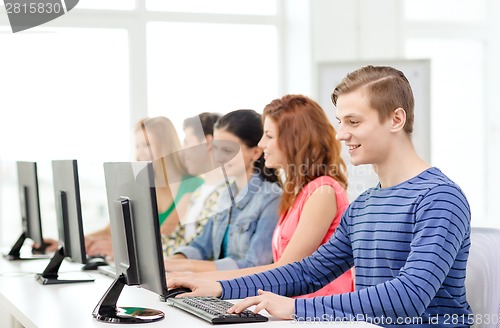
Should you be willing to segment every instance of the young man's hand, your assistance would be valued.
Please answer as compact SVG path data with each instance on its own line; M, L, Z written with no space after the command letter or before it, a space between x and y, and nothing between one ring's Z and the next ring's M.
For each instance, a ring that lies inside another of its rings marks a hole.
M44 245L43 250L46 252L53 252L57 251L59 247L59 243L57 240L49 238L44 238L43 241ZM41 245L37 243L34 243L32 246L33 250L36 251L42 249Z
M171 288L186 287L190 289L193 292L180 294L179 297L207 296L221 297L222 293L222 288L219 282L211 280L194 279L189 275L185 277L178 277L182 274L179 273L175 278L167 278L167 286L170 290Z
M87 255L92 256L102 256L102 255L106 256L113 257L112 241L111 236L102 235L98 237L92 238L87 237L85 240L86 251Z
M260 312L262 310L266 310L270 314L275 317L282 319L292 319L295 311L295 301L294 299L282 296L269 292L258 290L258 296L248 297L242 301L236 304L228 310L228 313L239 313L251 306L256 305L256 306L253 312L256 313Z

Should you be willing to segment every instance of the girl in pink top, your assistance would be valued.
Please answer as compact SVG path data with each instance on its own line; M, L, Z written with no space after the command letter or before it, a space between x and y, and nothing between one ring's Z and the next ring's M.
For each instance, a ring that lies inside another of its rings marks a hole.
M234 278L250 274L261 272L300 260L310 255L333 234L348 203L346 192L347 184L346 167L340 155L341 145L335 138L336 133L323 110L314 100L302 95L288 95L270 102L264 109L263 114L264 133L259 143L264 152L265 167L277 169L281 175L283 194L280 204L280 220L275 229L272 244L275 263L235 270L188 274L189 282L199 287L187 296L211 295L210 291L217 287L214 281ZM330 284L315 292L301 297L308 297L353 291L353 282L350 270ZM186 274L169 274L168 286L178 284Z
M302 211L310 196L319 188L323 186L329 186L335 190L337 206L337 212L320 244L323 244L331 237L340 221L342 214L349 204L345 190L336 180L329 176L320 176L306 185L302 191L297 196L291 207L286 213L282 215L275 229L272 242L274 262L278 262L286 248L295 234L302 216ZM313 293L301 296L302 297L310 297L330 295L353 291L354 288L351 271L348 271L334 281Z

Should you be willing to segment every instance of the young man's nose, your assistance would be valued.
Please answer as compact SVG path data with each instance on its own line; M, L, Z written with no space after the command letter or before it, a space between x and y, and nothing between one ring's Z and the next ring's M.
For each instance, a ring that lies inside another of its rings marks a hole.
M345 129L339 126L337 129L336 138L339 141L344 141L348 139L348 134L346 130L345 132Z

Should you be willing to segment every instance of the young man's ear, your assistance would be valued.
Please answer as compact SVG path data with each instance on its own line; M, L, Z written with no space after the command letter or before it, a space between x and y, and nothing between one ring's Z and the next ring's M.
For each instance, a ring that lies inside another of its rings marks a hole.
M392 123L391 127L391 131L394 132L398 131L404 128L404 126L406 122L406 111L402 108L399 108L395 109L391 116L391 123Z

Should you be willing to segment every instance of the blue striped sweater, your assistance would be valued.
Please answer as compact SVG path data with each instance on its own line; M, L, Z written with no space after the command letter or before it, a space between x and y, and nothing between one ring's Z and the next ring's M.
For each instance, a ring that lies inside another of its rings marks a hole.
M300 261L262 273L220 282L223 288L222 298L233 299L256 295L258 288L286 296L307 294L319 289L353 266L355 270L356 291L343 294L295 300L295 319L311 321L328 320L361 320L385 326L400 324L417 327L466 327L470 325L471 309L467 302L464 282L466 265L470 244L470 209L466 198L458 186L436 168L430 168L410 180L389 188L372 187L358 197L346 210L339 226L331 239L310 256Z

